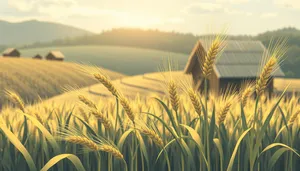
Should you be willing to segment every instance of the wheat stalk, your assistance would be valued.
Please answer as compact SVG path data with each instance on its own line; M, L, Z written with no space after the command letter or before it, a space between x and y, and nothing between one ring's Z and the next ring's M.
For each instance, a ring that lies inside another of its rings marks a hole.
M248 99L251 95L253 93L253 89L252 86L247 86L244 90L241 95L241 101L242 107L245 107L248 101Z
M298 109L290 118L288 123L291 124L293 124L297 118L300 113L300 109Z
M35 111L34 115L39 122L43 124L43 120L41 116L37 113Z
M218 124L220 125L225 121L227 114L229 111L232 104L230 101L226 101L224 106L220 111L218 119Z
M94 151L98 151L99 149L99 147L96 143L89 139L85 137L79 136L69 136L65 138L66 141L71 143L78 144L79 144L83 146L87 147L92 150Z
M174 111L177 111L179 106L179 97L176 84L175 83L172 79L170 82L169 80L168 87L169 99L170 99L172 107Z
M151 139L152 139L154 143L161 147L163 147L163 142L161 138L160 138L158 134L157 134L152 130L148 128L146 127L148 126L142 126L140 129L140 131L141 133L146 135Z
M14 92L7 90L6 89L6 93L5 91L7 97L20 109L24 114L25 112L25 106L23 101L20 97L19 95Z
M203 77L207 79L211 73L213 69L213 65L214 65L218 55L224 48L225 47L224 44L225 37L223 37L220 35L218 35L213 41L204 58L204 61L202 67Z
M88 114L86 113L82 107L79 107L78 109L81 115L84 119L87 123L89 119L88 117Z
M105 76L101 74L97 73L93 74L94 75L94 79L95 78L101 83L110 91L112 95L118 97L119 94L116 88L108 78L108 77Z
M94 116L103 124L106 129L110 129L112 126L112 124L110 120L106 117L98 110L93 110L92 109L91 114Z
M123 156L120 151L116 148L110 145L104 144L105 145L101 145L99 148L100 151L104 151L105 152L110 153L115 157L119 159L123 159Z
M264 91L267 86L267 84L272 72L273 72L275 66L277 62L277 58L274 56L272 56L266 64L263 69L256 83L256 92L258 96L262 95Z
M124 110L127 115L132 122L135 123L135 116L133 110L133 109L130 105L128 99L123 96L122 96L118 99L120 99L120 103L123 107Z
M201 113L201 106L200 99L196 92L192 89L189 89L188 92L189 97L191 101L196 112L196 114L197 112L200 117Z
M83 95L78 95L78 99L86 105L91 108L96 109L97 109L97 108L94 102L93 102L87 98Z

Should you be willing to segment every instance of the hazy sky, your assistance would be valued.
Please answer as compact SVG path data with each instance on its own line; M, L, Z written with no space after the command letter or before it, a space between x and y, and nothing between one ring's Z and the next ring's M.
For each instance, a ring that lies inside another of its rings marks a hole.
M31 19L60 22L96 32L117 27L127 27L156 28L162 30L185 32L191 32L197 34L207 33L209 31L208 26L211 26L216 29L223 27L225 25L229 25L230 34L256 34L268 30L272 30L289 26L300 28L300 0L203 0L0 0L0 19L10 21L21 21Z

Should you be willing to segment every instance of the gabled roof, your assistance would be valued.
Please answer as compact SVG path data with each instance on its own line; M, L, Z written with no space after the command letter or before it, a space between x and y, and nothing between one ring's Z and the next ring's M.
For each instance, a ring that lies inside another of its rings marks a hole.
M253 77L257 77L259 71L261 67L261 61L266 50L262 43L259 41L243 41L229 40L225 42L226 46L221 56L217 60L214 67L214 70L219 78L236 78ZM185 73L190 73L194 67L195 63L198 62L197 58L199 58L196 54L198 48L202 48L205 52L203 53L205 54L209 47L210 43L209 41L199 40L196 44L190 56L187 64L185 69ZM276 77L280 77L284 76L284 74L279 66L278 68L272 75Z
M36 58L41 58L43 57L39 54L37 54L33 57Z
M9 54L18 49L12 48L8 48L2 53L5 54Z
M49 54L52 54L54 57L59 58L64 58L65 57L62 53L61 51L50 51Z

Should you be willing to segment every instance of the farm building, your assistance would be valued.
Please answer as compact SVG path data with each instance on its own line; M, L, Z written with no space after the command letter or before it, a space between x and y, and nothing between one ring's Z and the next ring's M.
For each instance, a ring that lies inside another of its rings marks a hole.
M63 61L65 57L62 53L63 52L57 51L50 51L45 58L48 60L50 60Z
M255 81L258 75L261 65L261 61L263 57L264 52L266 49L260 41L237 41L229 40L226 42L226 46L221 56L217 60L213 67L213 71L208 80L208 88L212 93L218 94L223 91L230 86L232 86L236 88L240 88L243 83L249 81ZM193 79L194 83L195 89L202 91L204 87L202 83L203 82L202 71L202 61L204 61L205 55L209 47L209 43L207 41L199 40L192 51L189 58L184 71L187 74L192 74ZM272 75L268 84L267 89L269 93L273 92L273 77L282 77L285 75L279 67Z
M42 59L43 57L39 54L38 54L34 56L33 59Z
M20 57L20 53L17 49L13 48L9 48L7 49L3 52L3 56L6 57Z

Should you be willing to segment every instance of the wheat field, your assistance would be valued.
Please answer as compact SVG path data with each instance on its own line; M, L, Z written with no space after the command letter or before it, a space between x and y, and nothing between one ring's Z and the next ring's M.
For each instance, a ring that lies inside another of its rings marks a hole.
M247 83L238 90L230 88L220 95L214 95L207 90L207 79L212 71L212 64L222 49L223 37L217 36L205 57L203 65L204 75L204 90L201 94L192 88L192 79L177 79L166 71L163 83L164 87L159 89L165 93L161 95L136 95L134 99L127 94L128 88L120 89L116 83L100 72L94 72L88 73L103 86L111 95L99 100L91 99L81 91L73 91L75 103L55 101L46 101L38 105L25 106L21 96L12 91L5 91L5 97L18 108L3 110L0 116L0 170L28 170L32 171L41 170L80 170L111 171L119 170L130 171L151 171L156 170L165 171L218 171L247 171L270 170L279 171L283 170L296 171L300 170L300 115L299 97L294 95L290 98L285 97L286 87L281 95L268 98L265 94L265 89L275 65L282 55L285 48L284 43L278 45L274 51L270 51L270 55L255 83Z
M31 103L40 99L49 98L64 92L64 87L67 86L85 87L96 83L96 81L91 78L83 73L79 70L77 65L73 63L62 62L48 61L37 60L20 58L19 59L11 58L6 58L0 57L0 90L2 90L0 93L0 109L7 104L7 99L4 97L3 90L9 89L15 91L23 97L26 103ZM105 72L113 79L117 79L123 77L123 75L112 71L101 69Z

